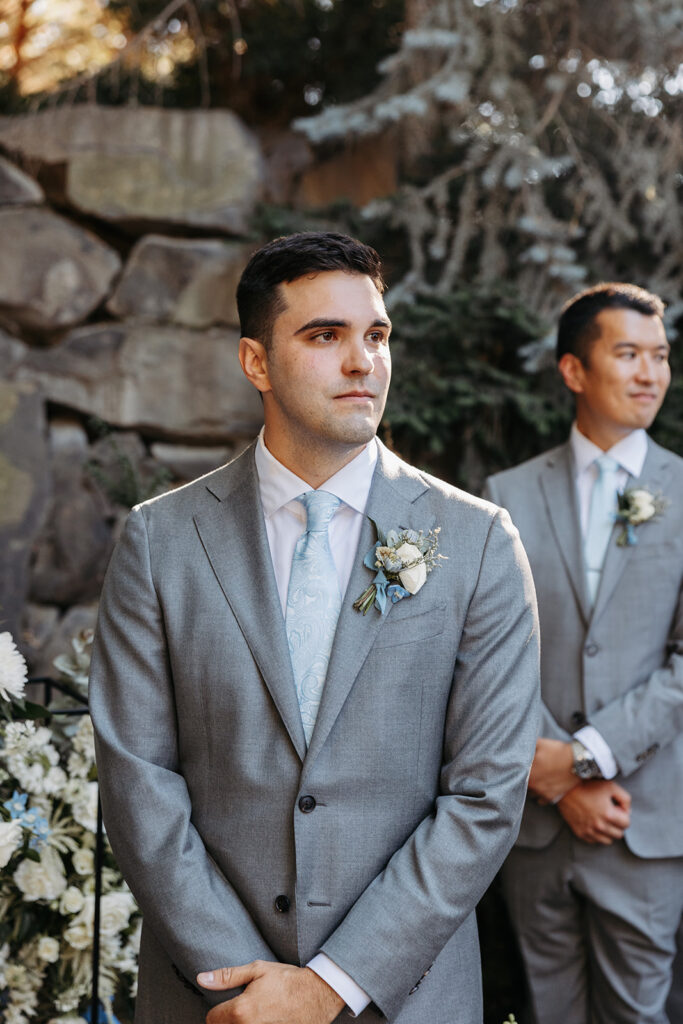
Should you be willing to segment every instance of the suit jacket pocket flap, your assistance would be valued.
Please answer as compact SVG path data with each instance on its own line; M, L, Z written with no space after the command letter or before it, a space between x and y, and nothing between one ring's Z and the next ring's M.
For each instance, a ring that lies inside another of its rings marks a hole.
M375 648L387 646L394 646L421 641L437 636L443 632L446 607L445 604L435 606L419 613L407 614L401 608L401 614L395 614L401 604L408 604L414 598L405 598L399 604L389 609L375 641Z

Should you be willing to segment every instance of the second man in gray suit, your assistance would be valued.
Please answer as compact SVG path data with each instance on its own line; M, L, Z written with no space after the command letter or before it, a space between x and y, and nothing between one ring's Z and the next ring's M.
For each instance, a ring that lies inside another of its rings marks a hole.
M662 1024L683 894L683 460L652 442L646 434L663 401L671 378L660 299L633 286L607 283L578 295L563 311L558 328L558 369L576 401L576 418L568 443L488 480L487 496L510 512L527 550L537 590L541 628L543 716L520 836L502 871L503 887L525 961L537 1024Z

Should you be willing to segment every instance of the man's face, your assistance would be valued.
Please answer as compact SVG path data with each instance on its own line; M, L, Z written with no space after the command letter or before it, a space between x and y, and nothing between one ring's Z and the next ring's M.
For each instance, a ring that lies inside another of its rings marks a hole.
M346 461L344 456L362 448L375 434L384 409L389 384L391 365L388 341L391 327L381 295L369 277L341 271L328 271L309 275L279 286L287 308L276 318L270 346L264 353L265 376L263 388L267 442L272 451L295 448L299 453L327 450Z
M632 309L608 309L599 313L595 319L598 335L590 346L586 365L575 356L565 356L560 362L560 370L568 387L575 393L577 405L577 424L584 434L601 446L606 448L636 428L649 428L661 406L670 382L671 373L668 361L669 349L661 319L655 316L644 315Z

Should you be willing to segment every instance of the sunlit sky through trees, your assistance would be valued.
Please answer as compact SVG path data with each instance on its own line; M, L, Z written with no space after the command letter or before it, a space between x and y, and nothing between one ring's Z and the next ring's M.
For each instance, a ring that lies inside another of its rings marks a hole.
M127 55L133 37L128 10L125 6L110 4L108 0L0 0L0 85L14 83L20 95L26 96L49 91L62 82L81 76L91 76L107 65ZM196 48L187 21L181 17L170 17L164 21L162 32L150 33L135 46L135 59L141 74L151 81L165 82L171 79L177 66L195 60Z

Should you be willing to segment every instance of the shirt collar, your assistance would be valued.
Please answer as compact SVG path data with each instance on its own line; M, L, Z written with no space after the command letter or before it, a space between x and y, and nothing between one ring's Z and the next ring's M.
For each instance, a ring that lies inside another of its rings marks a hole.
M263 427L259 433L255 454L255 461L264 515L268 518L303 493L312 490L310 485L297 476L275 458L265 445ZM377 442L373 438L358 455L324 483L321 488L335 495L357 512L364 513L378 456ZM297 502L298 508L292 509L305 515L304 508Z
M623 438L607 451L632 478L637 479L641 475L647 452L647 435L644 429L636 429ZM576 468L577 477L589 467L599 455L603 454L602 450L579 431L575 421L571 427L570 442Z

